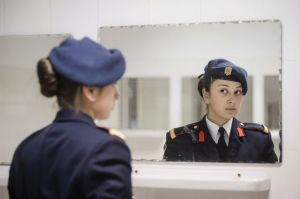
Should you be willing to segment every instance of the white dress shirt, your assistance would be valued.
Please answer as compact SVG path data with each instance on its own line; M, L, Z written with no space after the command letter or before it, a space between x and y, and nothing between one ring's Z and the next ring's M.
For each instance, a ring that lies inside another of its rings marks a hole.
M206 123L211 136L215 143L217 144L220 136L220 133L218 131L220 127L221 126L219 126L208 119L207 115L206 118ZM229 140L232 124L233 118L232 118L226 122L223 126L223 127L225 130L224 137L226 145L228 146L229 142Z

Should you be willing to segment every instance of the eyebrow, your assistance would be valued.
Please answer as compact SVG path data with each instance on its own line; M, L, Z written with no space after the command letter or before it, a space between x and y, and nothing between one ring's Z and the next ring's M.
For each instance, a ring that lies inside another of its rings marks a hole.
M218 87L225 86L225 87L229 87L229 85L224 84L220 84L216 86ZM242 88L242 86L240 85L235 88Z

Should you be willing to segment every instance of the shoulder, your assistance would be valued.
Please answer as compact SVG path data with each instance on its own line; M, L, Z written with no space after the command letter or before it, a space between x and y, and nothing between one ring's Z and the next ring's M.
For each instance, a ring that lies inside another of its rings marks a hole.
M107 135L112 136L110 137L121 139L119 140L125 141L126 139L125 135L121 132L116 129L106 127L100 126L97 125L96 127L99 131L103 132Z
M102 127L97 128L95 133L100 135L101 137L99 140L99 136L95 141L91 140L88 142L94 142L91 145L92 149L93 147L92 158L94 160L98 160L95 162L102 161L100 162L108 161L108 162L114 159L114 161L118 162L122 162L128 165L131 159L131 154L130 150L128 146L123 139L111 134L111 131L115 132L117 130L108 128Z
M107 137L107 139L112 141L113 142L119 143L127 148L128 148L126 142L125 144L125 139L126 139L123 133L115 129L101 126L96 126L97 131L100 131L96 133L102 133L103 135L103 136Z
M110 129L109 128L101 127L96 127L88 133L87 133L86 137L82 138L76 138L82 140L78 141L78 145L82 145L80 147L83 151L86 150L86 153L89 154L90 159L88 159L92 162L95 162L96 165L98 161L99 162L108 162L114 159L115 161L120 163L120 161L126 163L130 162L131 157L131 153L129 148L125 141L110 134Z
M17 151L22 150L20 149L31 147L29 146L33 146L35 147L39 146L43 135L43 132L48 128L50 127L48 126L46 127L45 127L35 132L34 132L26 137L26 138L21 141L16 150Z
M68 124L64 124L63 126L59 126L56 124L54 124L52 131L57 131L54 136L58 139L62 139L65 141L70 140L70 145L74 145L74 147L82 150L86 150L86 152L96 150L105 150L109 146L117 147L122 148L127 148L126 143L122 140L110 134L110 128L102 127L81 122L77 122L72 125Z
M67 132L68 136L73 137L75 138L73 139L80 139L84 138L83 141L87 139L90 143L92 139L95 142L105 142L105 141L113 139L112 137L109 133L109 128L102 127L96 126L98 125L93 125L79 122L75 124L77 125L65 125L63 130L62 128L58 129L64 132Z
M78 125L79 128L72 131L68 131L66 139L71 140L70 145L73 145L74 150L83 151L87 154L91 155L92 159L98 158L102 159L106 157L113 157L119 154L126 159L130 159L130 151L127 145L123 140L111 135L110 132L110 128L102 127L95 125L91 125L83 123ZM106 154L100 156L99 154Z
M242 122L244 123L239 123L239 127L245 131L246 133L251 134L257 135L260 136L266 136L270 135L270 131L264 124L252 123L246 123Z
M183 137L194 135L194 132L198 129L199 123L197 122L189 124L179 127L171 129L167 132L167 139L175 140L176 139L181 138L185 138Z

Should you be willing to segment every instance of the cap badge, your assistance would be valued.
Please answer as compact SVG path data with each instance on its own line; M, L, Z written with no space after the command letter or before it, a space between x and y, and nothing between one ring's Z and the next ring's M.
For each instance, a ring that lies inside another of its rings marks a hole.
M224 74L227 76L231 75L232 69L232 67L225 67Z

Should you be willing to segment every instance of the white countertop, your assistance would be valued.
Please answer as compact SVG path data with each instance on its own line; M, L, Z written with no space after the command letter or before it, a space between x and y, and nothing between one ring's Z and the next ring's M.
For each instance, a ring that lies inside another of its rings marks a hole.
M157 164L149 163L144 164L140 162L136 163L133 162L132 180L134 187L145 188L187 189L202 190L227 191L248 191L253 192L268 191L270 188L270 177L265 172L241 170L227 169L222 166L218 167L191 165L164 164L162 163ZM0 186L7 186L9 166L0 166Z
M188 165L156 164L144 164L140 163L138 164L133 164L133 172L132 174L134 187L155 188L180 189L208 190L221 191L247 191L251 192L268 191L270 188L270 177L265 172L257 171L234 171L234 169L227 169L223 167L214 167L206 166Z

